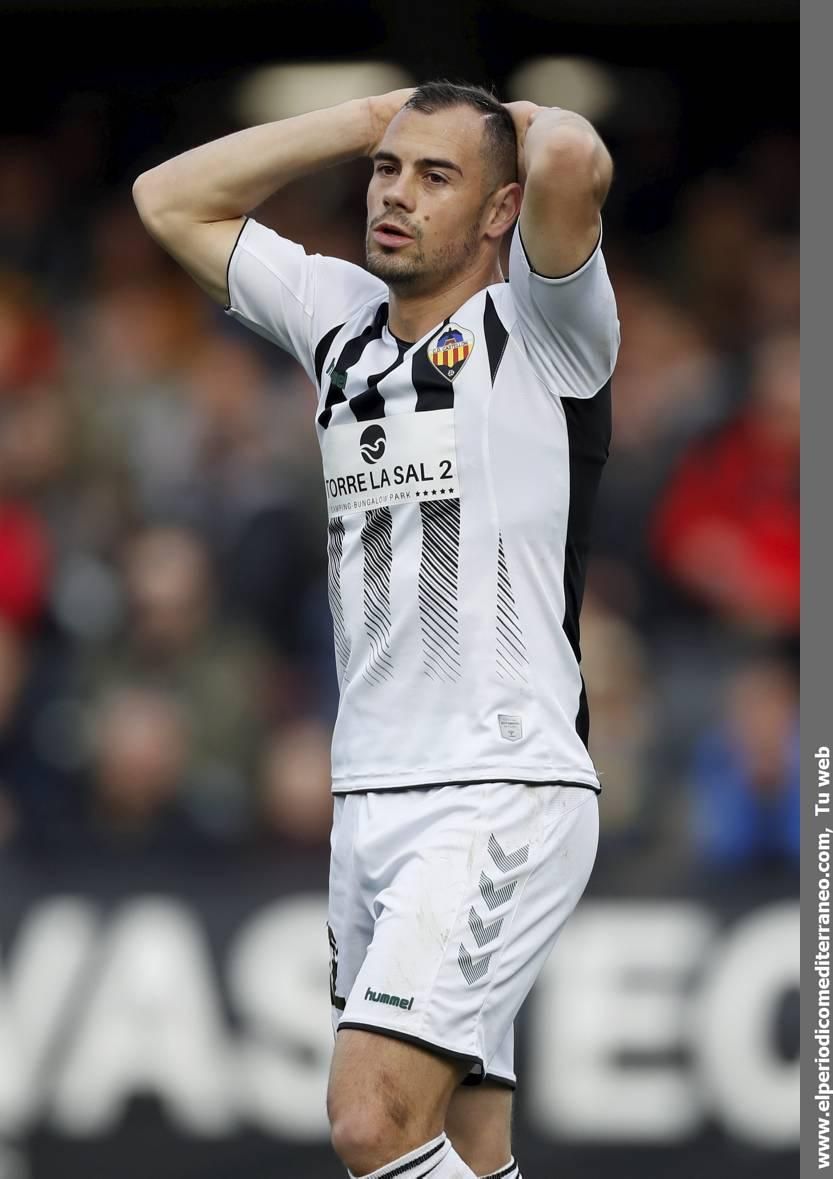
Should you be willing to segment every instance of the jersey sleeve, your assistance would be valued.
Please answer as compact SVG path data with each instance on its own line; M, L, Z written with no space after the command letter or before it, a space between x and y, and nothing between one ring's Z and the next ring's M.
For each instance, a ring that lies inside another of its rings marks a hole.
M517 315L517 326L530 362L546 386L559 396L590 398L604 386L613 372L619 350L620 328L615 299L601 248L602 234L600 223L599 239L592 254L580 268L565 277L549 278L538 274L531 268L516 224L510 248L509 285Z
M227 282L230 302L225 308L226 313L288 352L301 364L311 381L316 382L315 355L316 345L327 332L346 321L365 304L386 290L384 285L361 268L343 260L316 254L309 256L301 246L249 217L242 228L229 259Z

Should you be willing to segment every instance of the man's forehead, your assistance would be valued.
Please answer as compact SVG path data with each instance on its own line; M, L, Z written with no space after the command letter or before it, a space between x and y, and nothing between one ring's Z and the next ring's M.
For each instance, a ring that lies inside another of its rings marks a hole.
M393 152L404 161L424 158L444 158L459 164L465 174L480 158L483 120L481 115L470 107L462 105L450 108L445 108L430 114L410 109L401 110L390 123L378 149Z

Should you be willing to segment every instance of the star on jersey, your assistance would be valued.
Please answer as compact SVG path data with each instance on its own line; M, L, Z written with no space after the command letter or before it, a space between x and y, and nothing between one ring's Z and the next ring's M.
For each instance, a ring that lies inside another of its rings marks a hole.
M469 330L448 322L430 342L427 349L427 354L434 368L450 381L458 375L474 347L474 334Z

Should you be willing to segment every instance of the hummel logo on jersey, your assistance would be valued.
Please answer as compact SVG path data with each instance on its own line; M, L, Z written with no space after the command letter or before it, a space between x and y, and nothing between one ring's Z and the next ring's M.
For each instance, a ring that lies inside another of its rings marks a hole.
M386 448L386 436L382 427L374 423L362 432L360 439L360 450L362 457L366 463L373 464L379 461L384 455Z
M412 996L408 999L393 995L374 991L368 986L364 997L366 1001L385 1004L399 1007L406 1010L411 1010L414 1002L414 997Z
M427 350L428 357L435 369L451 382L459 373L474 347L474 336L472 332L449 322L429 343Z

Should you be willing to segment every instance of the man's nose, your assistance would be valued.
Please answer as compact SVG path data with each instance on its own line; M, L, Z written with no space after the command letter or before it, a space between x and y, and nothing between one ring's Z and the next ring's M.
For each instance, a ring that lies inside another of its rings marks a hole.
M406 178L400 175L393 184L387 187L383 198L383 202L386 208L399 207L411 211L415 208L415 202L413 188Z

